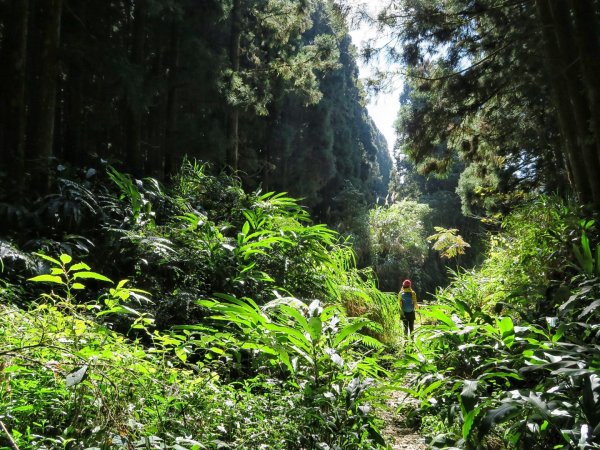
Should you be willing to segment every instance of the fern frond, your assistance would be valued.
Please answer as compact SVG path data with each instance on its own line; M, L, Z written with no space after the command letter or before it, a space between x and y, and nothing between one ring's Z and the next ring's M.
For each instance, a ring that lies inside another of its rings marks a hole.
M384 344L382 343L377 339L371 336L365 335L358 335L360 342L368 347L375 349L380 349L384 347Z

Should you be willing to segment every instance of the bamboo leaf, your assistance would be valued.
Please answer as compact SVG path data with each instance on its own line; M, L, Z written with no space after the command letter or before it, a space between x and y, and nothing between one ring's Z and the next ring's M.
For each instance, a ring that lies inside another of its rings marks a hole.
M452 329L456 329L457 328L451 317L446 314L438 308L432 308L428 310L422 310L421 315L440 321Z
M309 333L309 327L308 322L304 316L296 309L292 307L285 305L281 305L280 309L296 320L298 324L302 327L303 331Z
M296 345L303 348L306 351L310 351L311 345L310 341L306 337L303 333L296 329L292 327L271 323L265 324L265 329L276 332L277 334L277 340L284 344L287 342L291 342Z
M439 388L444 382L444 380L436 380L423 389L418 391L418 394L420 399L424 399L429 396L429 394Z

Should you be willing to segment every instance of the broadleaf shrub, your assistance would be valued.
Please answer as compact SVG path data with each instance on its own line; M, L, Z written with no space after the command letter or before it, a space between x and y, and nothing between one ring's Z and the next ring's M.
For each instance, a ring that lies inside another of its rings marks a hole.
M379 432L376 417L370 414L369 401L378 401L371 383L382 371L373 357L366 357L356 350L356 345L382 345L356 332L371 323L366 318L347 321L335 306L323 306L316 300L307 306L298 300L282 298L261 307L249 299L241 300L222 294L222 301L203 301L214 316L239 325L240 333L223 329L217 331L206 325L183 325L167 333L154 329L152 319L128 305L148 293L131 287L124 280L109 288L97 301L81 304L74 293L80 280L108 280L88 266L64 254L57 258L45 255L39 256L53 265L49 273L32 277L32 282L61 287L60 291L44 294L38 304L28 311L0 303L0 418L13 443L20 448L52 449L129 448L137 449L270 448L276 449L331 448L383 448L385 444ZM254 376L234 381L221 376L223 360L234 348L255 353L257 370ZM115 314L131 314L137 317L131 327L142 331L133 342L96 319ZM209 345L209 350L202 355L195 351Z
M438 304L421 311L427 317L426 324L419 328L413 349L404 360L398 361L398 373L413 378L413 388L405 389L420 400L420 406L412 413L417 417L438 417L424 421L432 448L452 446L463 448L509 447L554 448L600 448L600 429L597 412L600 408L600 387L598 383L600 329L598 325L600 282L590 270L573 271L576 256L571 252L572 242L581 232L577 212L552 199L544 198L507 217L501 233L493 238L488 258L479 269L454 274L454 283L437 295Z
M90 265L109 278L119 278L125 272L135 286L154 293L154 302L143 304L140 308L156 317L156 325L163 330L175 324L195 323L206 315L206 310L195 303L198 298L209 298L218 293L251 298L261 305L281 295L309 299L319 298L328 303L344 303L343 292L370 290L368 305L380 306L373 280L355 270L356 262L349 243L325 225L312 223L309 213L298 201L283 193L245 192L239 179L223 173L212 175L209 166L193 161L184 161L180 171L165 185L152 178L136 179L109 166L104 177L100 172L92 179L79 182L60 181L68 190L69 211L80 211L78 220L62 219L63 208L60 193L46 200L54 214L51 226L41 226L42 216L34 220L40 226L9 230L11 255L25 254L30 251L46 254L68 254L75 258L85 256ZM6 281L14 282L45 272L49 262L33 258L33 264L11 265ZM78 297L83 302L90 300L83 291ZM122 331L127 331L128 323L118 323ZM31 289L31 296L35 297L40 289ZM390 331L390 323L381 322Z

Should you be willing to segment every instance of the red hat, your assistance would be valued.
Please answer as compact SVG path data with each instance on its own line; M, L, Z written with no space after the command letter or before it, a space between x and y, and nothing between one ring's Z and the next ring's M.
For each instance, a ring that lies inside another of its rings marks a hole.
M404 280L403 284L402 282L402 287L407 288L411 287L411 281L407 279L408 280Z

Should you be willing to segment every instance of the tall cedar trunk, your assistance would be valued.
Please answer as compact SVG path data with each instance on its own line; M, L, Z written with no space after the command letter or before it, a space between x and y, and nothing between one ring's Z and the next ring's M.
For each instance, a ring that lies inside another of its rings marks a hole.
M73 164L78 165L82 165L86 164L86 151L83 144L83 137L85 130L85 122L83 112L83 83L82 70L80 65L76 63L72 63L69 68L65 90L66 99L65 97L64 152L64 158Z
M168 87L166 109L166 114L163 150L165 157L165 164L164 171L167 176L173 172L174 168L176 147L175 144L177 117L177 77L179 61L180 35L179 29L175 20L173 18L170 34L170 47L168 57Z
M41 195L45 194L49 189L50 181L50 165L53 154L53 149L55 125L55 114L59 60L58 50L59 52L62 8L62 0L42 0L37 2L36 27L39 32L38 50L39 54L34 56L38 59L37 70L35 74L34 88L30 93L31 102L28 128L29 132L26 150L28 162L31 166L31 187L34 192Z
M1 80L5 91L3 96L6 107L2 109L6 115L3 120L2 130L3 140L0 144L1 155L3 166L16 182L20 183L19 188L23 188L22 183L24 173L26 132L26 83L27 51L29 12L29 0L13 0L9 6L10 10L5 26L6 32L3 44L3 57L0 64L4 69L5 77Z
M238 169L239 157L239 107L230 104L228 118L227 131L228 143L227 162L234 171ZM234 0L231 15L231 29L230 52L230 62L232 71L235 73L239 71L240 63L241 27L241 0Z
M66 82L63 90L64 100L63 138L64 142L62 152L64 159L76 166L84 166L88 161L88 157L84 142L84 137L87 131L85 116L84 85L84 69L79 52L73 51L65 68ZM87 6L86 1L71 1L69 5L68 14L65 14L63 31L67 40L67 33L71 36L77 36L82 26L80 22L85 23Z
M574 12L574 16L576 29L575 36L579 50L579 55L586 95L590 109L591 115L590 126L596 145L597 157L600 162L600 45L599 41L600 37L600 25L594 6L590 0L570 0L571 7Z
M146 162L146 169L145 173L157 179L163 179L164 173L164 148L163 144L165 136L166 110L167 109L168 85L162 89L158 90L156 98L153 102L153 107L149 110L147 129L148 127L148 154ZM151 44L154 55L154 61L152 69L152 75L153 79L164 79L166 68L166 62L168 49L162 42L168 42L170 28L157 21L153 21L149 29L152 29L152 40Z
M559 64L560 56L555 34L553 30L554 26L550 7L549 0L536 0L536 8L543 35L544 45L544 61L551 88L552 100L562 136L562 148L568 162L573 186L581 202L588 203L592 200L591 190L585 169L583 159L577 145L576 131L572 119L572 114L568 97L565 77Z
M127 125L126 129L127 161L128 168L134 175L139 176L143 175L144 165L144 157L141 144L142 138L142 112L137 99L140 93L131 93L127 103ZM134 11L131 54L130 61L143 74L144 50L147 14L147 0L135 0Z
M550 192L555 192L562 198L566 198L568 195L570 186L572 183L570 165L565 154L561 150L561 146L560 139L556 138L548 146L549 151L551 154L549 157L550 161L543 170L547 170L547 173L556 173L555 177L549 177L548 186Z
M580 59L575 51L576 47L573 37L574 32L571 19L571 13L565 0L553 0L552 5L555 32L561 59L561 69L567 81L567 90L573 113L573 118L577 132L578 147L582 154L589 184L591 188L592 201L595 205L600 206L600 184L596 181L600 171L600 163L596 155L596 146L590 130L590 107L584 95L585 88L582 83L582 77Z
M267 141L264 146L264 152L262 168L262 183L263 189L267 192L271 190L271 176L273 164L271 162L272 158L271 143Z

